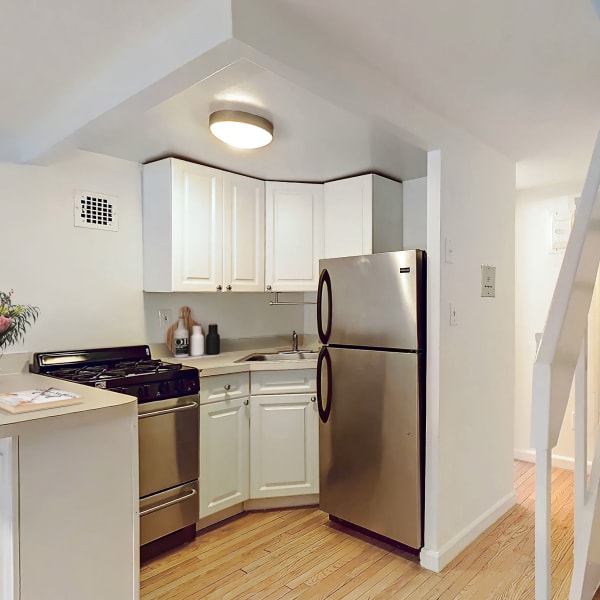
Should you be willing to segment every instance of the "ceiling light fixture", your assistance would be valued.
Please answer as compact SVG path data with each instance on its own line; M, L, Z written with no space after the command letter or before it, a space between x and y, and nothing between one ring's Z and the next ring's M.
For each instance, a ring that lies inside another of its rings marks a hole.
M273 138L273 124L268 120L257 115L237 110L222 110L211 113L209 119L209 126L213 135L222 141L230 145L238 148L249 149L259 148L265 146L271 142Z

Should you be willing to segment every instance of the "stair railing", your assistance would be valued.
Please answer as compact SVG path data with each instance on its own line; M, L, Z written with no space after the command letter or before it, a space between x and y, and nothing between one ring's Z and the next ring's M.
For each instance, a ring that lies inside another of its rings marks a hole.
M596 551L592 525L596 522L600 539L600 516L596 518L596 501L600 484L600 452L598 443L589 483L586 488L586 472L582 475L580 469L586 469L587 463L585 448L585 386L582 382L586 367L585 345L587 322L600 260L600 203L597 198L600 185L600 133L595 147L552 299L546 323L533 367L531 442L536 451L535 567L535 600L550 600L551 590L551 451L557 443L578 361L580 362L576 386L577 405L576 418L579 427L576 431L576 515L574 566L570 600L587 600L590 589L600 584L600 546ZM585 529L589 525L587 536Z

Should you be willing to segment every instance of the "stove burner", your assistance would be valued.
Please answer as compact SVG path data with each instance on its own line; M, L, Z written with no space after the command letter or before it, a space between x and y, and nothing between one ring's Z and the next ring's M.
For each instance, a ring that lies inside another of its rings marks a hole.
M80 370L82 371L77 372L69 377L74 381L90 381L95 379L98 377L98 373L84 370Z
M120 377L126 377L127 373L124 369L112 368L108 368L100 373L99 374L99 378Z
M72 381L78 383L102 388L136 396L141 403L155 400L197 394L199 387L198 370L192 367L184 366L179 363L171 363L151 358L148 346L133 346L117 348L107 348L35 354L30 371Z

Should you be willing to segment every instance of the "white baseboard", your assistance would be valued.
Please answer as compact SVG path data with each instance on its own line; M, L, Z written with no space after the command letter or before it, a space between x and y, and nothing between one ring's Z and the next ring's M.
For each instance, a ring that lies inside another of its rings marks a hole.
M503 515L516 504L516 493L512 491L472 522L438 550L432 550L425 547L421 549L420 556L420 564L424 568L438 573L472 542Z
M244 502L244 510L265 510L277 508L289 508L319 505L319 494L306 494L308 495L278 497L259 499L252 499Z
M569 470L574 470L574 458L555 454L552 454L552 466L558 468ZM536 455L534 449L514 449L514 459L534 463L536 462ZM592 462L588 460L587 470L590 474Z

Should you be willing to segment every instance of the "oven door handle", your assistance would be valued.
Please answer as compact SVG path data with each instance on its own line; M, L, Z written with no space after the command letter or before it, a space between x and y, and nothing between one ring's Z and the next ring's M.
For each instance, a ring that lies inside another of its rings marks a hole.
M177 406L172 408L159 410L151 412L139 414L137 419L142 419L150 417L158 416L177 412L194 409L198 407L198 403L194 401L188 404Z
M185 495L156 506L140 511L139 516L142 517L157 511L165 508L182 502L196 495L197 493L195 489L192 489Z

